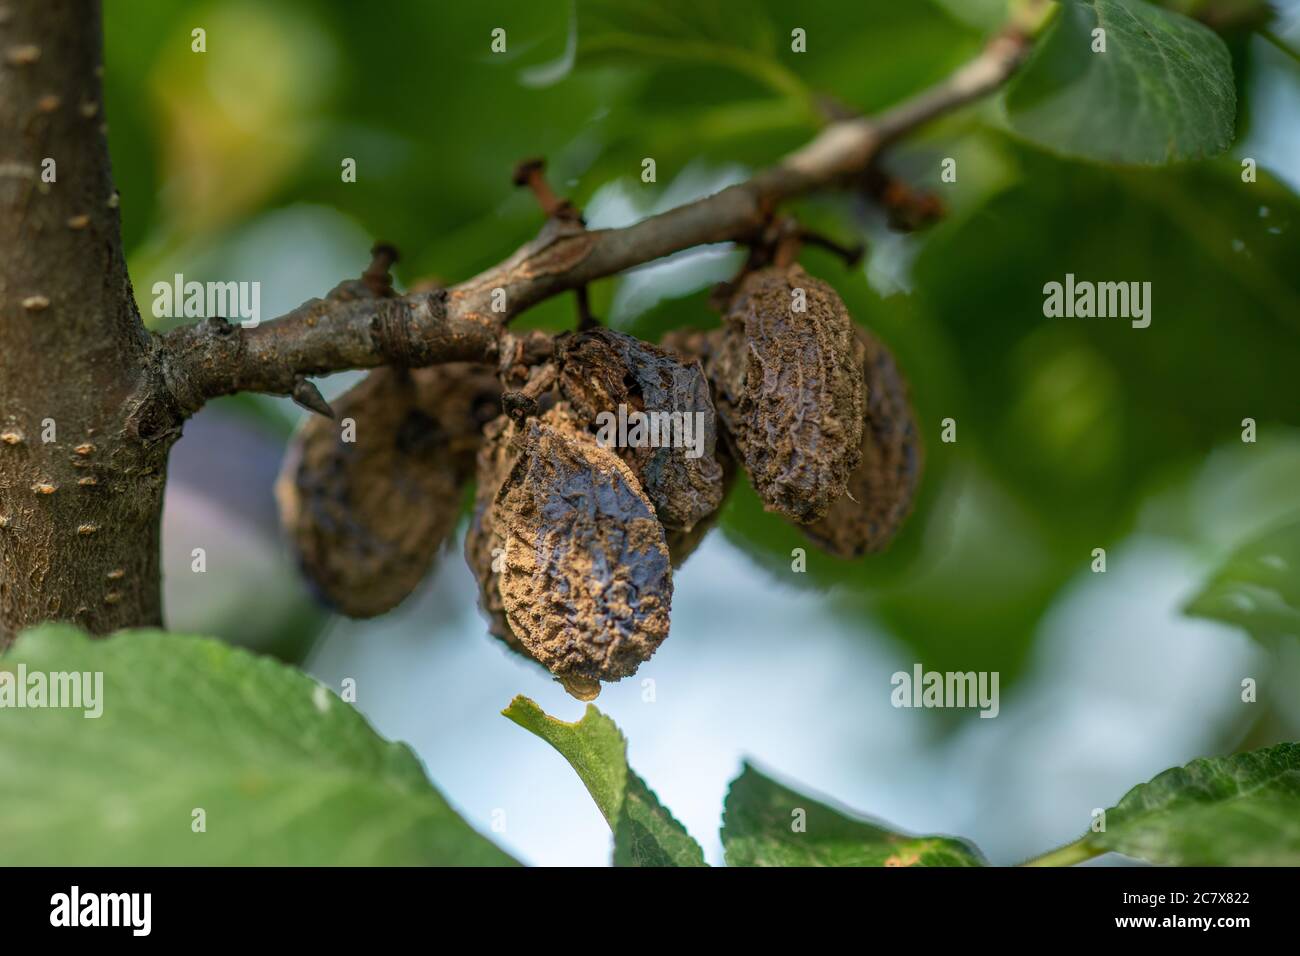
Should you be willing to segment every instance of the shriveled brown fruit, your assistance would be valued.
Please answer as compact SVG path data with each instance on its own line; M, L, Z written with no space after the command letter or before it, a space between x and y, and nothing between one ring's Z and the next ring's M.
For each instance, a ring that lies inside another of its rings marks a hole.
M666 332L660 340L660 347L676 355L682 360L687 362L698 361L705 366L719 346L726 331L720 327L705 330L695 329L676 329Z
M521 447L515 442L516 428L507 416L503 415L486 426L483 445L478 454L478 475L474 509L464 544L466 560L479 586L479 607L487 620L489 632L500 639L512 651L540 666L544 667L516 636L507 619L499 586L500 573L503 563L504 539L495 533L493 500L517 458ZM598 697L601 688L598 680L570 674L558 678L568 693L580 700L589 701Z
M721 514L722 506L734 482L738 469L737 461L728 450L724 432L716 444L715 457L721 466L723 493L719 507L688 531L668 530L666 536L675 571L682 566L716 524ZM660 340L660 347L676 355L684 362L707 362L720 343L725 332L721 327L707 330L685 329L669 330Z
M513 648L527 654L508 623L498 584L505 539L496 533L493 511L494 499L513 467L521 449L515 440L516 427L506 415L501 415L485 426L483 442L477 457L477 483L474 507L465 541L465 558L479 585L479 607L487 620L490 633L500 638Z
M478 450L483 440L483 429L501 413L501 386L493 369L472 363L449 363L408 370L416 388L416 408L436 422L437 433L443 440L455 469L458 482L463 483L474 474Z
M706 377L698 360L683 361L680 356L621 332L601 327L560 338L556 346L559 391L588 429L632 467L665 529L688 531L717 510L723 497L722 469L715 456L717 440L717 418ZM625 444L618 440L617 412L623 406L629 441ZM633 412L654 416L637 440Z
M526 424L525 447L493 502L494 532L504 537L505 549L499 589L510 627L531 654L562 680L581 678L613 681L634 673L668 635L672 587L670 559L661 524L631 468L611 451L600 447L563 403Z
M911 511L923 467L924 453L907 384L888 348L873 335L858 326L856 332L866 388L866 413L861 462L849 477L847 493L832 504L825 518L810 525L799 525L806 535L824 550L839 557L854 558L883 549L891 541Z
M766 508L801 523L817 522L846 490L848 477L860 460L864 412L863 375L856 352L853 322L842 300L831 287L795 265L766 267L745 275L734 288L725 317L724 333L707 366L715 388L714 402L738 454Z
M483 418L500 399L494 376L479 366L459 363L412 371L378 368L332 404L336 418L308 417L292 440L276 486L282 524L307 579L323 602L350 617L373 617L401 603L428 572L460 509L459 489L471 471Z
M734 483L738 468L734 458L727 451L721 443L716 450L716 457L722 469L722 479L723 501L713 512L688 530L676 530L666 529L666 541L670 554L674 571L680 568L697 549L707 535L717 523L722 511L722 506Z

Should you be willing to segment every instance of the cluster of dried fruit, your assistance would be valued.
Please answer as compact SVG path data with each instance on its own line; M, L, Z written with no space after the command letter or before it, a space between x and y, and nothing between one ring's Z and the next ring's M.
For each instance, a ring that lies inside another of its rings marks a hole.
M457 363L414 370L383 368L374 371L334 403L335 419L317 415L307 418L292 441L275 490L282 521L303 570L322 602L348 616L363 618L379 615L400 603L428 573L444 539L454 529L460 510L460 488L472 475L482 427L500 410L500 387L491 371L476 365Z
M475 473L478 488L464 548L491 632L550 670L576 697L593 697L600 684L634 673L668 635L673 575L716 518L738 466L745 468L762 500L831 554L852 558L885 546L910 510L921 467L919 439L905 384L885 346L854 324L834 289L794 265L757 268L729 287L723 327L706 333L671 333L660 347L602 327L560 336L512 365L503 361L502 386L484 369L462 366L376 371L337 403L335 417L355 422L354 440L345 440L336 420L310 418L297 437L279 487L283 518L307 575L327 601L354 617L383 613L404 598L423 577L456 520L463 484ZM608 440L613 416L637 416L643 427Z

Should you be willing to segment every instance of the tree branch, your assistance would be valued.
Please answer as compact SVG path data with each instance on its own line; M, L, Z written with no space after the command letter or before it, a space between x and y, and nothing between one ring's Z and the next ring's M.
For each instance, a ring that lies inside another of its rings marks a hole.
M459 360L488 361L494 358L501 328L498 322L475 313L457 314L447 309L448 292L441 290L391 298L357 297L332 293L324 299L312 300L281 317L251 328L241 328L222 319L211 319L172 330L162 337L161 369L164 382L184 415L194 414L207 399L249 390L291 396L306 376L390 364L412 367ZM339 288L354 292L348 282Z
M828 125L804 147L744 183L623 228L588 230L571 216L551 215L538 237L498 265L446 290L388 298L356 298L353 283L346 283L324 300L313 300L282 317L247 330L211 320L165 333L160 345L164 379L183 412L191 415L208 398L246 390L290 394L303 376L387 364L418 366L449 361L497 361L500 338L511 318L550 297L694 246L758 238L778 204L814 190L842 185L867 168L881 148L934 119L997 89L1012 75L1029 50L1032 31L1014 24L995 37L979 56L934 87L873 118L846 119ZM527 181L530 170L522 167L516 178Z

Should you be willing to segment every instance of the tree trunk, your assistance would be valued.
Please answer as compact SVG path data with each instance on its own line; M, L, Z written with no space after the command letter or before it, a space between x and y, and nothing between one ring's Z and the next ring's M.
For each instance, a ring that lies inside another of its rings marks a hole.
M160 523L167 451L179 431L179 415L156 397L156 340L141 325L123 256L117 195L111 179L100 81L102 41L99 3L86 0L27 0L0 4L0 648L21 629L48 619L71 620L97 634L128 626L161 623Z

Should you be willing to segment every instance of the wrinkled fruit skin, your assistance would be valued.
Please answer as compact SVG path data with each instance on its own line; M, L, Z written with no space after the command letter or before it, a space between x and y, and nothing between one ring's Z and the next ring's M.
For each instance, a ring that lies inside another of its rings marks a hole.
M848 480L848 493L835 501L824 519L801 528L810 539L826 551L841 558L853 558L882 550L891 541L911 511L922 470L924 454L907 385L887 347L872 335L858 327L857 344L864 375L867 399L861 461Z
M738 454L766 508L800 523L812 523L825 517L833 502L844 494L850 474L860 462L864 416L864 383L852 318L832 287L806 273L799 265L767 267L745 275L731 297L720 342L710 358L708 371L715 387L715 403ZM804 292L806 312L792 311L796 289Z
M672 588L670 559L663 528L631 468L611 451L600 447L563 404L525 424L524 448L493 502L494 532L505 540L504 564L498 584L509 625L530 653L558 677L616 680L634 673L667 636Z
M515 634L508 621L499 585L501 569L504 563L504 538L496 533L494 501L505 479L510 473L523 450L522 442L517 440L518 430L507 415L501 415L484 428L484 440L477 457L477 485L474 507L464 544L466 561L477 581L479 589L479 608L487 620L489 632L502 640L510 650L542 666ZM570 673L561 677L567 691L579 700L592 700L599 695L600 682Z
M494 376L469 364L451 364L413 371L379 368L334 403L335 421L316 414L306 419L291 442L276 488L282 524L305 575L321 602L351 617L366 618L387 612L409 595L428 572L459 511L459 489L471 471L484 418L500 399ZM343 419L355 420L355 442L343 441Z
M723 471L716 457L717 421L708 381L698 360L685 362L670 352L626 334L602 327L561 338L556 345L559 391L578 417L595 433L600 413L616 413L621 404L630 412L665 413L687 423L701 449L700 457L689 457L686 449L660 440L660 447L611 447L634 470L661 523L669 530L687 531L716 512L724 495Z
M487 620L490 633L505 641L511 648L529 656L508 623L499 587L499 559L497 569L493 568L494 560L504 555L504 538L497 534L493 503L505 480L515 465L521 449L516 440L516 429L508 417L503 414L485 426L483 443L477 455L477 485L473 512L464 545L466 560L479 585L479 606Z
M723 511L720 507L689 529L666 529L666 541L671 557L674 571L680 568L695 551L717 523ZM735 479L737 468L735 460L721 446L717 449L716 456L722 470L722 492L724 497L728 494Z
M725 334L725 329L719 328L704 330L687 328L671 330L665 333L660 341L660 347L677 356L681 360L688 363L697 361L707 366L720 345Z
M722 328L708 330L684 329L670 330L661 338L660 346L687 364L707 362L718 347L724 333ZM668 530L666 536L674 570L679 569L695 551L711 529L716 525L721 513L721 502L719 507L689 530ZM717 443L713 454L722 469L722 497L724 501L734 483L738 469L737 462L727 449L725 441Z

